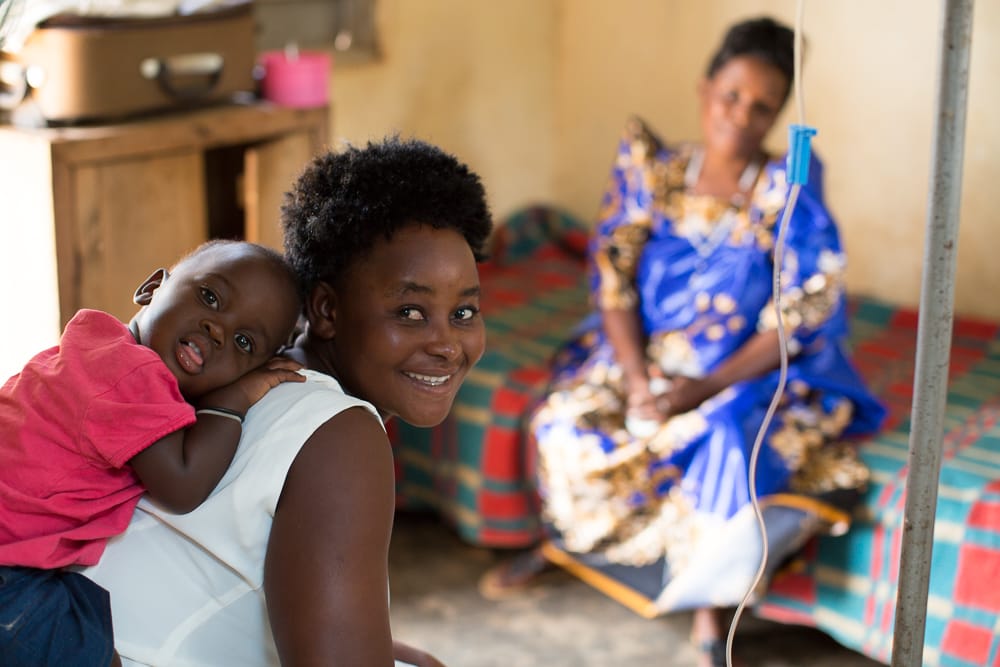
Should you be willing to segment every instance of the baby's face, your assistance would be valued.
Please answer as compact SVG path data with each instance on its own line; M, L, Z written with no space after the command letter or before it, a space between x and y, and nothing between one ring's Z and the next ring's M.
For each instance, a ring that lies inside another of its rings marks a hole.
M244 245L235 244L209 248L182 262L150 295L148 303L136 317L141 342L156 351L178 381L181 392L189 400L193 400L236 379L267 362L290 335L298 314L298 303L289 279L272 263Z

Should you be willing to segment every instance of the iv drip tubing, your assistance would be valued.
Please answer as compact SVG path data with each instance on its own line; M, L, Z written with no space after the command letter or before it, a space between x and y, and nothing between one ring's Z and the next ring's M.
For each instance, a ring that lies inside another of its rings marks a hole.
M760 450L767 430L783 394L787 379L788 364L787 335L782 318L780 296L780 277L781 265L779 260L783 252L785 239L791 214L796 204L801 186L795 183L790 189L787 202L781 218L775 249L772 290L774 295L773 302L777 323L780 358L780 367L778 384L767 411L759 428L751 452L749 464L749 489L750 499L761 538L762 553L756 574L743 598L737 607L729 629L726 644L727 667L732 667L732 647L738 622L744 609L764 574L768 556L768 544L765 526L757 495L755 473Z
M776 318L780 359L778 383L768 409L758 430L750 455L748 474L750 499L759 531L761 544L761 557L754 578L736 609L728 631L726 643L726 667L732 667L732 651L736 628L746 606L764 576L768 555L768 543L766 529L756 490L756 472L759 455L765 435L784 392L787 380L788 362L787 336L781 306L781 273L785 239L791 215L796 205L801 186L798 182L790 186L788 197L779 224L774 253L772 274L772 299ZM794 91L799 125L805 125L804 97L801 76L802 44L802 28L804 8L804 0L797 0L794 33L794 63L792 87Z

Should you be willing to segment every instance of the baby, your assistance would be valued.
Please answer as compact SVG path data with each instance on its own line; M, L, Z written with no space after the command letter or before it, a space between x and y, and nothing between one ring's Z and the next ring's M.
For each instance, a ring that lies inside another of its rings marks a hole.
M138 287L133 299L141 307L127 326L103 311L80 310L67 325L58 345L36 355L0 389L0 664L110 665L114 656L108 593L71 568L97 563L109 538L124 530L143 491L169 511L185 513L203 503L222 477L236 452L246 411L274 386L286 381L303 381L298 363L273 356L289 340L301 308L299 282L280 254L263 246L235 241L211 241L180 260L170 271L158 269Z

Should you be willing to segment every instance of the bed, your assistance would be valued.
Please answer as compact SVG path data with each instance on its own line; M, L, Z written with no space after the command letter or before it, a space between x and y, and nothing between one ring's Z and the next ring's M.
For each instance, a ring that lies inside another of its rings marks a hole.
M532 545L540 536L531 476L531 453L525 445L523 417L546 386L548 357L588 312L585 267L586 230L568 214L538 205L513 214L498 231L492 259L482 266L483 308L489 340L484 358L466 380L449 418L436 429L419 429L392 422L389 427L396 454L398 506L402 509L433 510L449 523L464 540L477 546L514 548ZM814 626L849 647L887 664L890 656L906 470L917 321L917 312L858 295L850 297L851 343L859 370L889 407L891 413L883 433L860 444L862 455L872 470L872 483L846 536L816 538L776 576L754 613L775 621ZM1000 324L958 317L954 329L944 447L931 572L924 664L945 666L1000 665Z
M860 445L861 454L872 471L872 483L849 532L841 537L824 537L810 542L799 558L775 577L755 613L768 619L817 627L849 647L887 664L890 660L907 467L909 428L918 313L863 297L852 300L852 342L859 369L890 408L889 422L883 432ZM1000 396L1000 324L959 317L954 328L941 471L931 565L923 664L961 667L1000 666Z

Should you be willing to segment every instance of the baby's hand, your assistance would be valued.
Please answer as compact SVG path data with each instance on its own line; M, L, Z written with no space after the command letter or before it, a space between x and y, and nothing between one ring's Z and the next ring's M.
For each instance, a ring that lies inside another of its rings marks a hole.
M199 402L202 406L227 408L238 412L243 415L271 389L284 382L304 382L306 377L296 372L304 367L297 362L285 357L275 356L261 367L242 376L230 384L215 390L202 397Z
M285 357L275 356L263 366L243 376L234 383L244 391L249 403L248 408L257 402L272 388L284 382L305 382L305 377L296 372L303 367L299 363Z

